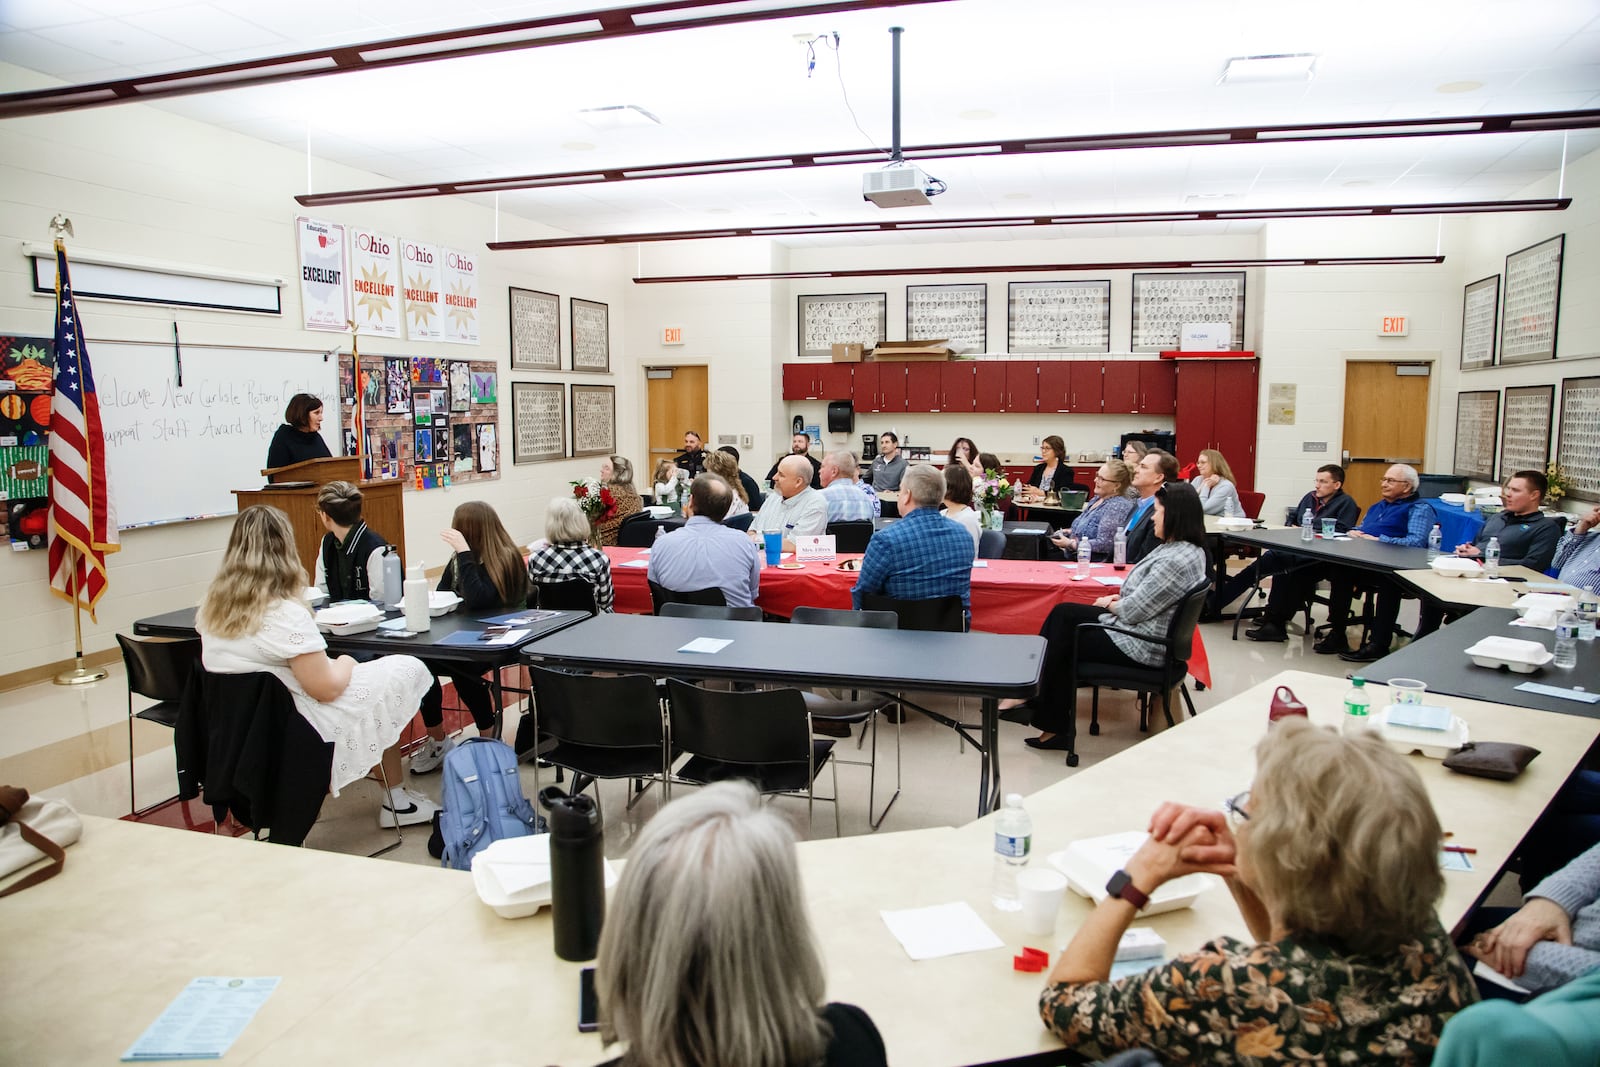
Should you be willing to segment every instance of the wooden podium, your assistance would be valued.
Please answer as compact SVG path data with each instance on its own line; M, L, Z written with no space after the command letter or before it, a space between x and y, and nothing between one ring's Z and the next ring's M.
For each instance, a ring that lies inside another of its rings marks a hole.
M403 483L398 479L360 480L360 458L354 456L313 459L262 471L269 483L260 489L233 490L240 510L255 505L268 505L282 510L289 517L301 559L309 578L314 578L320 545L325 532L315 505L321 486L334 481L351 481L361 489L363 518L370 529L399 550L403 565L405 537L403 510Z

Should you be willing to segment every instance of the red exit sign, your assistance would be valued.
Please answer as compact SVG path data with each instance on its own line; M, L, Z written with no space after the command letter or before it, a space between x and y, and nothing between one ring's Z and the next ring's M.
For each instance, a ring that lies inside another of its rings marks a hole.
M1402 315L1382 316L1380 324L1380 336L1407 336L1409 332L1409 317Z
M661 344L666 345L681 345L685 344L684 335L684 330L680 327L664 327L661 332Z

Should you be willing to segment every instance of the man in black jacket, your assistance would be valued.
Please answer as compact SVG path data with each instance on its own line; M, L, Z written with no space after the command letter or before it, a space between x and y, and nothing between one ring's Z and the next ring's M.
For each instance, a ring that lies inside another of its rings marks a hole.
M327 532L321 544L313 584L327 592L331 602L346 600L365 600L382 595L383 554L387 544L384 538L369 529L362 519L362 493L354 484L335 480L323 486L317 496L317 507L320 520Z
M1327 464L1317 469L1313 488L1286 517L1286 525L1299 526L1307 509L1311 511L1314 530L1320 532L1323 519L1333 519L1337 533L1346 533L1359 522L1361 508L1342 488L1345 477L1345 470L1337 464ZM1309 563L1304 557L1268 550L1259 559L1225 581L1218 591L1212 606L1219 613L1254 585L1257 579L1284 573ZM1286 640L1282 637L1262 636L1256 640ZM1290 615L1299 607L1290 607Z
M1128 521L1126 538L1127 562L1130 566L1139 562L1161 543L1153 530L1154 495L1165 483L1179 481L1179 467L1176 457L1164 451L1158 449L1149 451L1140 461L1133 472L1132 487L1140 494Z

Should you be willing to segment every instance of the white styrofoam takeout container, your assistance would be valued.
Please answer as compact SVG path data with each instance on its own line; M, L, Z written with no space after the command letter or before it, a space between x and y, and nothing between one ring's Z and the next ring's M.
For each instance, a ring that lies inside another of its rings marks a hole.
M1464 650L1477 666L1493 669L1505 667L1514 672L1528 674L1552 661L1554 654L1541 643L1491 635Z

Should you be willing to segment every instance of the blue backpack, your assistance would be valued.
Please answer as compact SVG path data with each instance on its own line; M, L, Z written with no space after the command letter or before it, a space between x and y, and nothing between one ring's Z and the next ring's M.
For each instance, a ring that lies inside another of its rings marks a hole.
M460 742L446 756L443 764L442 807L439 826L443 843L442 866L469 871L473 856L496 840L546 832L545 822L523 793L518 773L518 761L511 747L494 739L474 737Z

